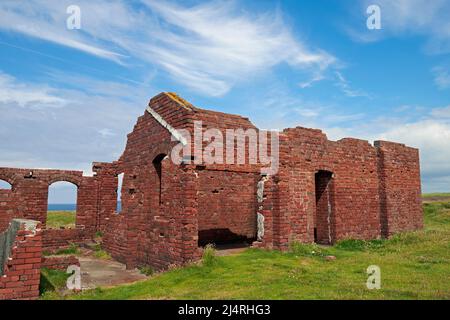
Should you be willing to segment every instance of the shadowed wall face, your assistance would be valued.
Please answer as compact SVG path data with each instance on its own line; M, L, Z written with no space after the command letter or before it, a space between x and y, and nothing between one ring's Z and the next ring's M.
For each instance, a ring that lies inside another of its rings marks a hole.
M199 245L203 245L210 243L221 244L227 242L253 240L256 238L256 213L257 209L256 196L256 189L259 177L255 174L251 173L235 173L220 171L211 171L206 170L198 172L199 178L198 213Z

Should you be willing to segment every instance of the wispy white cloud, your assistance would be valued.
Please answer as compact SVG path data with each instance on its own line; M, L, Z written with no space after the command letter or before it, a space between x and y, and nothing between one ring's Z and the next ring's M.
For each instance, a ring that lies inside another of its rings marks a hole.
M124 64L133 64L133 60L138 59L150 65L155 65L165 71L171 78L196 91L213 96L223 95L238 82L247 80L284 62L299 72L314 75L317 82L319 75L336 62L336 58L322 49L310 47L307 43L300 41L284 21L280 12L246 12L238 9L235 1L215 0L189 7L175 4L171 2L143 0L131 3L121 0L108 1L104 0L95 1L79 0L76 4L81 8L82 30L66 30L64 22L67 18L66 9L73 1L66 0L56 1L30 0L25 3L12 0L5 0L0 3L0 29L16 32L76 49L98 57L112 60Z
M9 31L19 32L28 36L33 37L52 42L88 53L89 54L119 62L122 55L118 53L102 48L98 45L92 44L92 40L88 42L81 32L74 30L68 30L66 27L66 20L68 16L65 9L71 4L67 1L55 1L33 0L25 2L20 2L12 0L5 0L0 3L0 28Z
M112 161L117 159L123 151L126 140L126 134L131 131L137 117L144 112L146 101L142 101L143 92L150 96L157 92L148 88L141 88L141 92L109 82L114 87L123 91L110 93L106 91L101 94L94 94L75 88L70 89L57 87L31 85L4 73L0 73L0 142L0 166L44 168L77 169L89 172L92 161ZM84 79L96 87L103 87L102 81L86 78ZM135 95L129 100L130 92ZM5 92L9 92L6 99ZM121 95L128 98L123 99Z
M304 89L307 88L311 87L314 83L318 82L325 79L325 77L322 73L318 73L314 75L308 80L300 83L299 84L300 88Z
M47 107L61 107L69 102L65 99L56 95L54 90L46 86L18 82L15 78L0 71L0 104L8 104L14 106L35 108L44 106Z
M434 76L434 81L438 88L443 89L449 89L450 87L450 74L449 70L441 66L432 69L432 72Z
M336 82L336 86L340 88L343 93L348 97L354 98L357 97L365 97L370 98L369 94L366 93L360 90L353 89L350 84L339 71L336 71L335 73L337 81Z

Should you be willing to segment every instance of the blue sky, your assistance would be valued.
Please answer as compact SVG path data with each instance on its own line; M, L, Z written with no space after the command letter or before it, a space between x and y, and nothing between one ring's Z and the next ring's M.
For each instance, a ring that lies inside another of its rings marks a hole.
M333 140L349 136L370 140L385 139L401 142L420 148L423 185L424 191L450 191L450 1L400 0L364 1L325 0L315 1L155 1L149 0L81 1L16 1L2 0L0 8L0 166L79 169L90 173L91 161L113 161L119 157L124 148L126 136L152 96L162 91L173 91L200 107L246 115L260 128L279 129L297 125L322 129ZM368 30L366 8L372 4L380 5L382 30ZM68 5L77 5L81 10L81 30L69 30L66 26ZM52 202L69 202L68 193L62 187Z

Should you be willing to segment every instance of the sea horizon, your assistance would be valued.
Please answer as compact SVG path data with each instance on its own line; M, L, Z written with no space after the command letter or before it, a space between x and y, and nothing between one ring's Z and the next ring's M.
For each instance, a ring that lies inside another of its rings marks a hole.
M51 203L53 204L48 204L48 211L75 211L77 205L75 204L67 204L55 203ZM121 206L121 202L118 202L118 210L120 211Z

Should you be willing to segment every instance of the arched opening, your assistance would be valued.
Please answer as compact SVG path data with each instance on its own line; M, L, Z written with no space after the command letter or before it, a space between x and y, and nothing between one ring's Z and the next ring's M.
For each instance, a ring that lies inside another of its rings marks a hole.
M333 183L333 174L332 172L320 170L315 175L315 186L316 208L314 216L314 242L322 244L330 244L334 243L334 198L333 194L334 190Z
M12 185L6 181L0 179L0 190L12 190Z
M154 168L157 175L157 177L155 183L156 183L155 187L156 193L158 196L158 202L160 206L162 202L162 162L165 158L167 154L160 154L154 158L153 163Z
M50 229L75 228L76 216L78 187L74 183L63 181L51 183L48 192L48 203L46 227Z
M117 199L116 212L119 213L122 211L122 191L123 183L124 173L120 173L122 174L118 174L117 179L118 177L118 181L117 194Z

